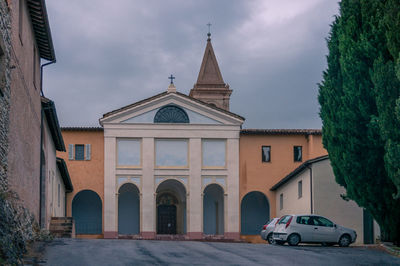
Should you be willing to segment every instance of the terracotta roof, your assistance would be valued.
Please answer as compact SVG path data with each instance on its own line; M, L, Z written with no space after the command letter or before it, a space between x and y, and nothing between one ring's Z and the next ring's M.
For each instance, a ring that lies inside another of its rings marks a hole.
M329 156L327 155L323 155L325 156L320 156L306 161L282 179L269 190L273 191L277 190L280 187L288 182L298 174L308 167L310 165L317 162L324 160L329 159Z
M61 127L61 131L102 131L105 130L101 127Z
M56 109L54 102L49 99L45 97L41 96L41 104L43 112L46 118L47 123L52 137L53 142L57 151L66 151L65 149L65 145L63 139L60 128L57 114Z
M242 129L241 131L241 135L322 135L322 130L320 129Z
M65 191L68 193L73 191L73 187L68 170L67 166L65 162L62 158L56 157L56 160L57 166L60 172L65 187Z
M143 100L137 102L109 112L103 115L103 119L114 114L134 107L151 101L166 95L171 94L166 91L165 92L158 94ZM233 113L220 108L213 105L208 104L202 101L179 92L172 92L178 95L208 107L218 111L242 120L245 120L245 118L236 114Z
M39 50L39 54L41 58L51 61L53 61L56 59L55 54L49 23L46 9L45 0L27 0L28 11L29 11L33 29L37 45Z

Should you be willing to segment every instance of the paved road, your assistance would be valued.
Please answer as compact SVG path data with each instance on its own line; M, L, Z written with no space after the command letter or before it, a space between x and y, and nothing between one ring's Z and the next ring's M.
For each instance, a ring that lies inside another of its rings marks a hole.
M358 247L342 248L336 247L304 246L292 247L261 244L227 243L179 241L112 240L94 239L56 239L47 246L43 258L47 265L157 265L275 265L392 265L400 265L400 259L375 249Z

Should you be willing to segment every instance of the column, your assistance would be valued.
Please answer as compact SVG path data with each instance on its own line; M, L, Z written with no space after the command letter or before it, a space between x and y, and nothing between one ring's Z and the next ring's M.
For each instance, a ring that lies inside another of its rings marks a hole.
M188 225L187 234L190 239L201 239L203 235L202 229L203 217L202 199L201 194L202 194L201 173L202 152L201 151L202 147L200 138L196 138L194 139L190 139L189 144L189 158L190 162L189 179L189 196L187 200L187 221Z
M240 217L239 209L239 138L234 139L227 139L227 165L228 169L227 184L227 205L226 220L225 237L231 239L240 239L239 221Z
M115 171L116 161L116 137L109 137L105 136L104 141L104 204L104 238L118 238L117 217L116 192L116 175Z
M154 239L156 232L156 212L154 180L154 164L155 160L154 155L155 151L154 146L154 138L142 138L142 174L142 186L141 209L140 213L141 217L141 237L148 239Z

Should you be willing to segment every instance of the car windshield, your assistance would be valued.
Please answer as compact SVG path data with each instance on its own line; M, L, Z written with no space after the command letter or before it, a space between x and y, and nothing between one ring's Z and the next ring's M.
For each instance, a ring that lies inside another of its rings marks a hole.
M274 218L268 222L268 225L275 225L278 220L277 218Z
M292 216L288 215L286 216L285 216L282 218L281 219L279 222L279 224L286 224L291 217Z

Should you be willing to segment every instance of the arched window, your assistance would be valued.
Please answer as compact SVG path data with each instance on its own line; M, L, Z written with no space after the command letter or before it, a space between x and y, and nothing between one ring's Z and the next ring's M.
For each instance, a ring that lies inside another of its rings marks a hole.
M204 234L209 235L224 235L224 191L218 184L212 184L207 186L204 190L203 205L203 230Z
M189 123L189 118L185 111L181 108L177 106L173 105L168 105L159 109L154 118L154 123Z
M118 233L124 235L135 235L140 233L140 197L138 188L133 184L127 183L122 185L118 191Z

